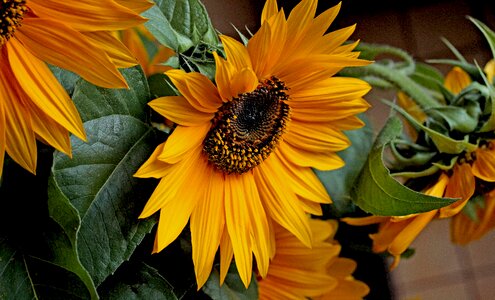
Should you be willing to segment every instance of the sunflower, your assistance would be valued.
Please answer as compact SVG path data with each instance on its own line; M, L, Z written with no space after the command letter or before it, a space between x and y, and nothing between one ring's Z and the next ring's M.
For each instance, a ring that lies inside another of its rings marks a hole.
M360 281L354 279L351 275L356 267L356 263L350 259L339 257L341 246L333 238L337 230L337 221L309 220L311 230L314 236L312 248L308 248L297 239L293 234L276 224L274 226L276 249L276 253L271 263L267 276L258 280L259 299L362 299L369 291L367 285Z
M140 26L122 31L120 33L120 38L124 44L136 58L147 77L154 74L161 73L171 69L171 67L159 64L165 62L174 54L173 50L158 44L154 38L144 26L140 24ZM148 43L152 44L156 46L156 52L152 53L148 52L144 43L144 39Z
M74 72L96 85L111 88L126 88L127 84L117 68L138 64L122 43L112 36L111 31L135 26L146 21L138 14L151 6L149 2L143 0L133 1L113 1L109 0L95 1L86 0L76 1L44 0L2 0L0 8L0 177L2 172L5 150L14 161L34 174L36 167L36 138L69 155L71 152L68 131L82 139L86 139L81 120L76 109L68 95L50 71L46 62Z
M400 260L400 256L410 245L413 241L432 220L438 218L452 218L451 229L452 240L457 243L464 244L479 238L495 225L491 219L494 214L495 206L493 202L493 182L495 182L495 140L481 140L477 149L471 152L464 152L455 157L455 162L450 170L437 172L438 178L432 186L423 190L425 194L438 197L458 198L459 200L447 206L427 212L405 216L386 217L382 216L370 216L362 218L345 218L341 220L347 223L358 226L374 224L379 224L378 233L370 235L373 242L373 251L377 253L387 251L395 258L390 268L395 268ZM446 75L444 85L447 90L454 94L458 94L471 84L471 80L468 74L459 67L455 67ZM477 207L476 212L479 220L474 220L461 212L469 202L474 199L476 195L484 197L483 207ZM413 116L419 120L424 121L425 115L417 112L417 106L411 104L412 100L403 94L399 94L399 103Z
M262 278L266 275L270 259L275 249L268 220L273 220L293 234L306 246L311 246L312 236L306 213L321 214L320 203L330 203L330 198L311 168L330 170L342 167L345 163L334 153L350 146L350 141L342 131L357 128L364 125L355 115L368 109L369 105L362 97L369 91L370 85L358 79L334 77L344 67L365 65L370 62L358 59L358 53L352 51L357 43L342 45L353 32L354 26L326 34L325 32L337 14L340 6L333 7L315 18L317 0L304 0L298 4L287 19L274 0L269 0L263 9L261 29L249 40L247 47L230 37L221 36L226 55L226 60L214 53L216 65L216 86L202 74L171 70L166 72L182 96L164 97L149 102L151 107L177 125L167 141L159 146L135 176L162 178L139 217L146 218L160 210L160 217L154 247L155 252L161 251L177 237L190 219L193 258L198 286L202 286L210 273L216 251L220 245L221 278L222 282L233 255L242 281L247 286L251 280L253 253Z

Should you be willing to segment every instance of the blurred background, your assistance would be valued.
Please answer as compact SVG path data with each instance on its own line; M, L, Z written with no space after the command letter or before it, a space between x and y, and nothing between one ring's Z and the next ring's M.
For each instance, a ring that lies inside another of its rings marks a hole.
M479 31L465 16L471 16L483 22L491 28L495 30L495 1L474 0L405 0L399 1L387 0L364 1L360 0L343 0L341 12L332 26L331 30L357 24L357 29L351 38L365 42L386 44L404 49L419 61L435 58L455 58L440 38L447 38L465 57L469 61L475 60L482 66L491 58L488 45ZM448 220L432 222L411 246L417 250L412 258L402 260L398 268L390 273L386 272L388 263L378 256L367 256L345 248L343 254L355 257L360 267L355 273L355 277L368 282L372 291L367 299L421 299L425 300L442 299L494 299L493 290L495 283L495 255L491 255L495 250L495 233L489 234L479 241L463 247L453 245L450 241ZM233 36L237 36L232 24L245 33L245 26L253 32L258 29L261 13L265 0L238 0L234 1L202 0L209 12L214 26L221 32ZM374 90L366 98L373 106L367 113L375 132L378 132L389 114L389 109L379 103L377 99L385 98L392 99L394 95L386 91ZM318 12L320 12L338 3L333 0L319 0ZM299 0L278 0L279 6L283 6L287 13ZM339 240L344 245L355 237L346 236L345 226ZM451 67L443 65L436 66L445 74ZM361 238L366 238L367 232L353 232L351 234L359 234Z

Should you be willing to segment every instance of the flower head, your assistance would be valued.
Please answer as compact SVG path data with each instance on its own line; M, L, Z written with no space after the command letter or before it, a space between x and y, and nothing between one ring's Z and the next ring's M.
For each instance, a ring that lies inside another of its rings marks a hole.
M329 170L341 167L345 163L334 153L350 146L350 142L342 131L364 126L355 115L366 110L370 105L362 98L370 89L369 85L359 79L334 77L343 67L369 64L357 58L358 53L351 51L357 44L341 45L352 33L354 27L324 34L339 10L339 5L314 18L317 1L305 0L295 7L287 19L274 0L269 0L263 11L261 28L249 41L247 47L226 35L221 37L225 49L226 60L214 53L216 64L216 86L202 74L171 70L166 73L180 92L181 96L159 98L150 102L151 107L177 125L167 141L159 146L148 161L138 171L136 176L162 178L145 207L140 217L145 218L160 210L160 218L153 251L160 251L175 239L190 219L193 258L198 285L202 286L210 273L216 251L220 245L221 276L223 280L233 255L241 278L247 287L251 279L253 256L255 256L259 273L264 277L275 249L269 224L272 220L293 234L308 248L312 242L312 235L306 213L321 214L320 203L330 203L330 198L311 168Z
M356 269L356 263L350 259L339 257L341 247L333 237L337 229L337 221L324 221L312 219L309 224L314 235L312 248L308 248L289 232L278 225L274 225L275 239L277 247L275 255L271 263L267 276L258 282L260 299L362 299L369 291L367 285L360 281L354 279L351 274Z
M36 139L49 144L61 151L70 155L71 150L68 131L82 139L86 138L78 112L65 91L50 71L46 62L74 72L90 82L103 87L123 88L127 86L125 80L116 68L134 66L136 61L122 43L112 36L111 31L128 28L145 22L138 14L151 6L149 2L140 0L127 7L129 1L118 1L104 0L100 1L20 0L1 0L0 9L0 177L2 170L5 150L20 166L34 173L36 169Z
M444 207L427 212L404 216L387 217L383 216L372 216L361 218L344 218L343 221L353 225L360 225L379 224L378 232L370 236L373 241L373 251L378 252L388 251L394 258L392 268L396 267L400 260L400 255L405 252L412 242L431 221L437 218L452 218L452 240L457 243L464 244L479 238L495 225L491 220L494 214L492 201L495 188L495 142L492 130L483 131L484 124L488 120L487 116L480 115L483 110L482 105L489 105L483 93L485 88L477 83L472 84L470 76L459 67L454 67L445 77L444 87L454 98L446 100L449 109L471 109L471 113L475 115L472 105L478 106L480 116L474 117L472 122L464 120L458 125L454 124L442 125L441 121L433 119L438 116L429 111L429 116L422 111L418 111L419 107L411 104L412 100L403 94L399 94L400 103L413 117L436 130L444 130L445 134L457 139L462 137L474 146L459 153L443 153L420 132L414 135L426 159L418 159L418 165L413 165L413 176L405 182L411 186L417 186L417 182L433 182L423 187L421 191L426 194L438 197L446 197L460 199ZM401 170L403 174L410 170L406 167ZM484 69L487 74L491 70L489 66ZM411 162L417 157L411 156L412 151L409 156ZM474 211L469 218L466 211ZM431 180L423 180L426 176ZM412 150L406 147L407 151ZM396 150L400 153L401 149Z

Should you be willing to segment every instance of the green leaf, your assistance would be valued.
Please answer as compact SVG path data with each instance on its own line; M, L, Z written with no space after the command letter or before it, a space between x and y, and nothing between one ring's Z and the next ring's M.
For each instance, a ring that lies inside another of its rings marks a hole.
M443 76L441 72L437 69L432 66L422 63L417 62L415 72L411 76L412 79L419 84L431 90L438 90L439 86L442 86L443 82Z
M478 124L478 120L476 116L470 115L464 107L449 106L445 106L432 109L426 110L426 114L432 117L438 117L446 121L451 131L458 131L464 133L470 133L474 131Z
M171 26L169 21L164 15L158 6L155 5L142 14L143 17L148 18L148 20L145 24L145 26L154 37L156 38L158 42L167 47L172 49L176 52L178 52L179 46L179 42L176 33Z
M121 299L132 300L143 299L141 300L156 299L177 300L178 298L173 292L173 288L167 280L161 276L157 270L143 263L127 263L113 276L99 288L100 294L102 299L117 300Z
M387 123L378 136L365 164L351 192L355 204L365 211L376 215L391 216L398 216L429 211L435 209L446 206L456 201L458 199L442 198L433 197L412 190L393 179L383 162L383 154L384 148L388 143L401 134L402 130L402 126L398 118L392 117Z
M486 39L489 44L492 54L492 58L495 58L495 32L493 32L490 28L480 21L474 18L468 16L468 19L475 24L485 37Z
M80 78L80 76L72 72L58 67L53 65L48 65L51 71L67 92L71 96L74 90L75 86L75 85Z
M221 287L220 284L220 275L216 267L212 270L209 278L203 287L203 291L214 300L243 300L258 299L258 287L255 276L253 276L250 284L247 289L245 287L238 274L235 264L232 263L226 276L225 281Z
M218 37L204 6L199 0L155 0L156 5L142 15L150 19L145 25L148 29L157 39L162 44L173 49L178 53L182 53L190 48L203 43L208 45L217 46L219 42Z
M75 138L70 139L74 149L72 159L60 153L55 154L52 173L55 182L63 195L67 198L77 211L81 219L80 227L77 232L77 250L81 261L97 285L116 270L122 262L128 259L134 250L154 224L154 219L138 220L138 216L149 194L146 190L141 191L145 185L132 176L154 149L152 145L155 138L152 128L132 116L118 115L111 115L83 123L89 139L87 144ZM66 201L65 199L57 198L50 202ZM63 218L59 223L67 222ZM69 231L74 228L64 228Z
M350 147L345 150L337 153L345 162L345 166L341 169L330 171L326 171L314 170L314 171L325 187L333 202L331 205L323 207L325 214L334 217L341 217L354 211L354 205L351 198L350 193L355 181L365 162L372 145L373 132L366 118L365 120L367 125L360 129L345 132L352 143Z
M476 150L478 146L471 144L468 140L469 136L467 134L464 140L456 140L452 138L430 128L420 123L413 117L400 107L388 101L383 101L387 104L392 107L404 116L412 125L417 127L424 131L431 139L437 148L440 153L454 154L458 154L464 151L468 151L470 152Z
M171 96L180 95L170 80L165 74L153 74L148 78L148 82L150 89L151 94L153 99L165 96Z
M78 81L72 97L75 104L79 112L83 122L105 116L114 115L127 115L132 116L142 121L146 121L147 115L147 102L150 101L150 91L144 73L140 67L138 66L128 69L122 69L121 72L129 85L129 89L107 89L95 86L87 81L83 80Z
M36 293L26 265L24 257L21 252L18 252L16 248L6 236L0 235L0 299L32 299L36 297Z
M140 180L132 176L153 151L156 144L156 135L154 130L144 122L147 118L147 103L150 99L149 90L145 76L139 66L121 71L129 84L130 89L106 89L96 87L81 79L76 85L73 99L83 119L88 141L84 142L72 136L73 155L72 159L58 152L54 154L51 183L49 189L49 209L51 217L63 228L72 246L72 259L78 258L97 286L127 260L155 223L155 219L138 220L139 215L154 186L154 181Z

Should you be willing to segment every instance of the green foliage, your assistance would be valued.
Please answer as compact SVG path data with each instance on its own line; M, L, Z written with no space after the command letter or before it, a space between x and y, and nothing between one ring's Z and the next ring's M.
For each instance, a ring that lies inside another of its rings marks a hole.
M174 57L169 60L167 64L185 69L187 71L195 71L203 73L212 79L214 78L215 66L212 54L213 51L221 51L219 39L203 4L197 0L155 0L155 5L142 15L150 19L145 25L147 28L161 44L172 49L178 54L178 58Z
M214 268L208 280L203 288L203 291L214 300L243 300L258 299L258 288L257 283L254 275L250 284L247 289L246 289L239 276L236 268L234 264L232 264L226 276L225 281L221 287L220 284L220 275L218 269Z
M363 117L367 125L363 128L346 132L347 137L351 140L351 147L338 153L338 154L345 162L345 166L337 170L327 171L313 170L324 185L331 198L333 203L323 207L325 217L341 217L347 214L354 212L355 208L350 193L355 181L361 170L365 162L372 145L373 133L370 125L364 115Z
M121 276L117 276L112 278L101 287L103 291L100 295L102 299L116 300L120 299L133 300L143 299L142 300L154 299L175 300L179 299L173 292L173 286L155 269L144 263L126 263L119 272Z
M383 161L383 152L386 145L401 134L402 130L402 126L399 119L392 116L380 133L375 142L362 171L352 189L351 194L356 204L365 211L376 215L391 216L398 216L433 210L450 204L458 199L440 198L430 196L414 191L403 185L394 179L385 165Z

